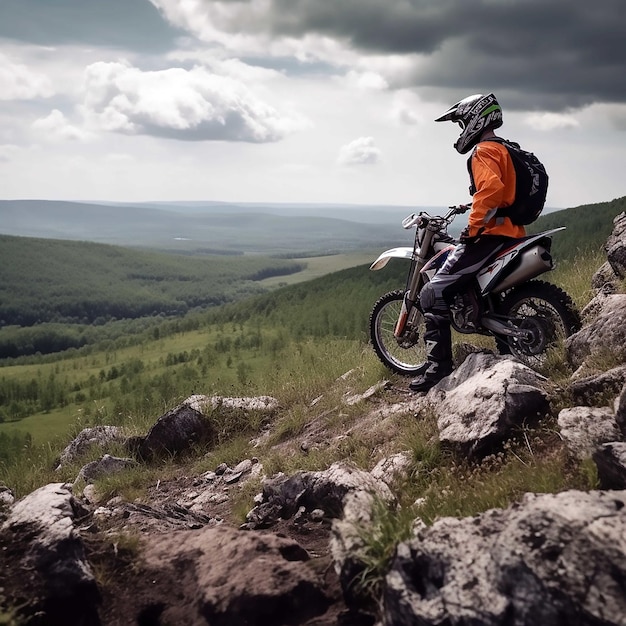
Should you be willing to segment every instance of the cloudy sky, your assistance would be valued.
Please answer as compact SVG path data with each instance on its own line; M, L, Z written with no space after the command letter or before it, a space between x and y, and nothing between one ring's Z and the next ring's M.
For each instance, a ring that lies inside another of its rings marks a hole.
M455 102L470 94L495 92L505 112L501 135L517 141L543 159L552 177L548 205L563 208L626 196L626 58L624 0L269 0L0 0L0 197L105 201L204 200L261 202L441 205L468 201L465 159L452 148L460 129L452 123L437 124L432 121Z

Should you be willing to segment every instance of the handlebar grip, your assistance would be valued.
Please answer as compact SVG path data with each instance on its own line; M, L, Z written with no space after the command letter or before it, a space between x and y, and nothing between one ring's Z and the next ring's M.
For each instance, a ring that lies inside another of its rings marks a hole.
M466 212L471 209L471 203L467 204L463 204L449 207L450 209L454 209L455 214L462 214Z

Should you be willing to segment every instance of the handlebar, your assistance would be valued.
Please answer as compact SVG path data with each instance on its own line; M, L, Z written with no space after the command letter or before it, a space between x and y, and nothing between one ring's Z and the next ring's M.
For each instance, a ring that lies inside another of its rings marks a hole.
M466 212L471 209L472 205L471 201L470 203L453 206L449 206L450 211L449 215L458 214L462 214Z
M447 222L449 224L453 221L453 217L466 212L471 209L471 203L468 204L464 204L451 206L448 207L449 210L447 214L443 216L432 216L425 212L421 212L417 214L413 213L402 220L402 227L405 229L410 229L416 225L419 227L425 224L420 222L425 219L427 223L432 220L439 220Z

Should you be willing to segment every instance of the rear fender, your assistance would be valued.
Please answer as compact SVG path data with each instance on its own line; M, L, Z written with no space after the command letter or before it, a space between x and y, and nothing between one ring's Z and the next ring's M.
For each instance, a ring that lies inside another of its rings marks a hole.
M482 294L492 291L499 292L507 289L517 282L522 282L549 270L553 269L552 261L549 252L551 239L550 234L566 229L564 226L521 239L519 242L499 253L493 261L477 273L477 280ZM520 263L528 266L524 272L508 281L507 276L513 273Z

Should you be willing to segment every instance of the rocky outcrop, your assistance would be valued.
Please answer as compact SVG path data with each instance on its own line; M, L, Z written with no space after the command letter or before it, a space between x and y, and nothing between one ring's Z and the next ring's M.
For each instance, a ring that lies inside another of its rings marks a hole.
M213 626L231 626L235 624L245 624L251 626L266 626L270 624L300 624L317 615L325 614L330 602L319 582L320 576L309 566L310 555L295 541L274 535L251 532L243 533L231 528L222 526L194 531L172 532L144 550L145 575L148 580L165 581L177 581L175 594L166 587L159 603L150 605L137 604L137 616L150 615L154 624L207 624ZM131 618L128 623L141 623Z
M623 322L626 317L626 294L616 294L605 297L600 312L594 320L565 341L569 359L573 366L579 368L591 357L598 356L605 359L609 358L622 364L626 359L626 326Z
M100 459L89 463L82 467L75 481L75 484L80 482L91 483L102 477L111 475L129 468L137 466L137 462L133 459L116 457L106 454Z
M430 527L420 529L413 540L400 544L386 580L384 600L384 623L389 624L419 624L423 626L450 624L479 624L483 626L534 626L542 624L595 625L624 624L626 613L626 492L571 492L554 495L526 494L521 503L504 510L493 510L472 518L441 518Z
M605 247L608 262L616 275L622 279L626 277L626 212L615 217L613 222L614 226L611 234L607 240Z
M137 454L141 459L148 460L164 457L189 450L192 446L214 441L215 433L209 420L201 413L187 404L183 403L160 417L150 429L147 434L137 445Z
M132 447L141 459L148 460L161 458L188 451L194 446L204 444L211 447L217 435L214 421L215 413L220 413L224 417L235 412L246 413L254 412L270 413L278 407L278 401L270 396L248 397L232 397L193 395L159 418L146 435L135 439Z
M66 447L60 456L57 471L68 464L73 462L95 447L103 448L114 442L125 443L126 439L120 427L104 425L95 426L83 429Z
M322 510L326 517L335 518L342 516L344 508L344 500L349 493L366 492L374 494L386 501L392 501L394 498L386 483L377 480L369 473L342 463L335 463L327 471L313 472L299 472L292 476L281 475L265 481L258 505L247 514L246 528L260 528L270 526L278 520L292 517L303 506L305 511Z
M431 406L436 415L440 441L460 448L464 453L474 456L489 450L509 436L513 427L534 421L548 411L548 395L542 388L546 379L529 368L511 358L501 357L486 353L474 353L469 355L460 367L430 390L425 399Z
M28 624L39 624L47 626L95 626L100 624L98 612L99 593L93 573L85 555L83 543L75 527L76 520L87 513L73 496L67 485L55 483L41 487L16 503L0 529L0 587L13 606L27 608Z
M619 432L613 410L609 407L573 407L561 410L558 416L558 423L561 435L565 440L571 452L580 459L590 458L599 446L605 443L616 441L619 436Z
M613 442L603 444L595 449L592 456L597 468L599 484L602 489L617 489L622 490L626 489L626 442Z

